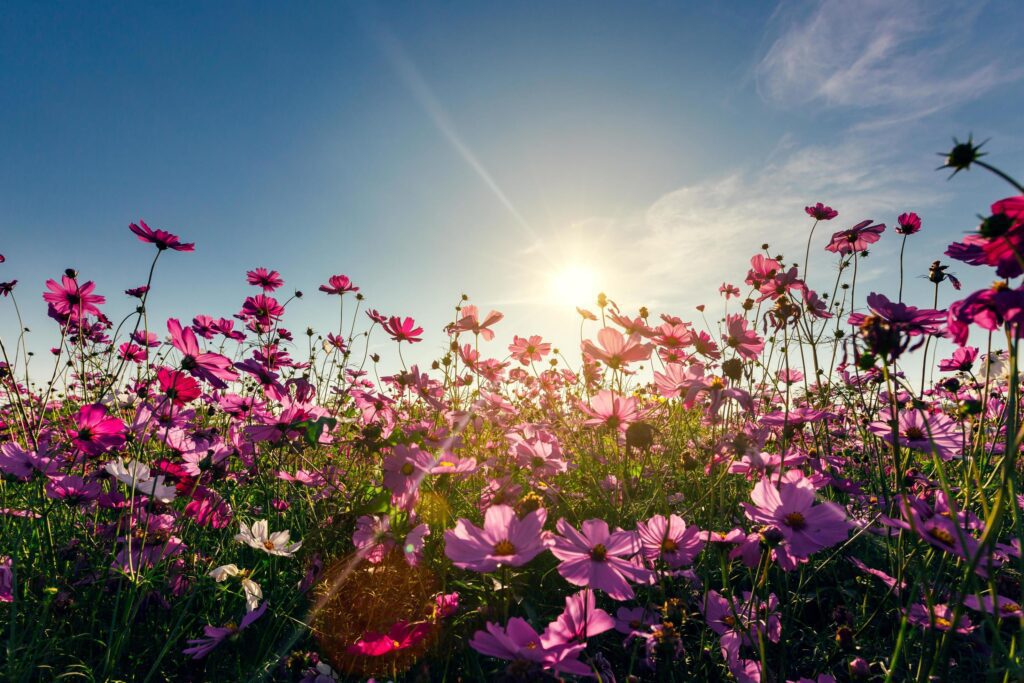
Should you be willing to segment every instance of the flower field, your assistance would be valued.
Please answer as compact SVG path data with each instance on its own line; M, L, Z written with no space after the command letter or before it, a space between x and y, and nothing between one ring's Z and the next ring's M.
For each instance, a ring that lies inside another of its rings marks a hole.
M940 259L927 272L935 296L921 305L903 301L904 273L875 292L857 283L858 265L868 250L901 251L927 226L910 210L887 223L848 217L821 203L794 210L794 229L807 232L807 253L778 255L765 246L751 256L748 273L722 273L721 299L687 316L622 309L604 293L579 314L581 339L560 349L533 330L515 331L511 345L494 340L504 316L462 300L445 330L423 330L412 317L375 311L371 295L342 274L331 277L309 296L338 312L336 332L316 331L289 317L284 273L255 267L232 318L197 310L192 321L149 317L149 299L176 295L151 288L155 269L174 269L200 246L139 220L124 237L153 261L119 303L89 280L88 270L53 274L42 293L0 281L2 315L18 322L25 307L46 306L61 340L47 355L25 331L1 341L0 418L0 665L6 680L159 681L536 681L1002 681L1023 679L1021 440L1024 436L1017 351L1024 329L1024 189L967 140L945 155L946 171L992 172L1015 193L983 199L981 225L936 257L991 272L994 285L968 294ZM449 349L429 367L405 363L403 348L438 340ZM826 249L835 268L808 273L809 253ZM0 257L0 280L19 266ZM389 339L386 359L370 348Z

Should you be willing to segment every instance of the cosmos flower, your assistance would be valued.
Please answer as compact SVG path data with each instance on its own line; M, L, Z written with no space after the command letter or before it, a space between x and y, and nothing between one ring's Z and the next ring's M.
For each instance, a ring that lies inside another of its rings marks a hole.
M832 502L824 502L815 506L816 491L813 484L799 470L791 470L776 484L769 477L762 478L750 495L755 505L742 504L748 518L755 522L772 526L780 532L790 553L797 557L807 557L821 549L834 545L847 538L850 525L846 520L846 514L842 507Z
M76 448L86 455L96 456L108 451L119 448L124 445L126 426L120 419L108 416L106 406L99 404L83 405L74 416L75 428L68 430L68 434Z
M611 532L606 522L599 519L586 520L582 524L581 531L577 531L563 518L558 521L556 528L560 536L555 536L550 552L561 561L558 567L559 574L573 585L589 587L602 590L615 600L625 600L634 598L634 592L630 583L646 583L651 577L650 572L632 561L641 548L637 532L623 531Z
M287 529L269 534L267 520L259 520L248 526L242 522L240 533L235 535L234 540L274 556L291 557L301 547L302 541L290 544L290 533Z
M246 272L247 283L254 286L261 287L265 293L271 292L281 287L285 283L277 271L260 267Z
M555 621L551 622L541 637L541 644L550 650L554 646L577 643L615 628L616 621L605 611L596 607L595 593L591 590L585 589L565 598L564 610Z
M636 398L620 396L609 390L600 390L591 400L589 404L580 404L581 410L591 417L583 423L589 426L606 426L614 430L625 432L629 425L641 417Z
M637 529L643 555L649 561L661 560L672 569L690 565L704 546L701 530L694 526L687 526L682 518L674 514L667 518L659 514L653 516L646 522L638 524Z
M43 299L49 303L58 314L77 321L86 315L100 316L101 312L97 305L105 303L105 297L94 294L95 285L91 280L79 285L77 279L63 275L60 284L53 280L47 280L46 286L49 291L43 294Z
M897 220L896 233L903 235L909 235L917 233L922 228L922 222L920 217L914 212L908 212L900 215Z
M169 249L177 251L188 252L194 251L194 243L182 243L178 236L163 230L152 230L144 221L140 220L139 224L131 223L128 228L137 235L140 241L153 244L161 251Z
M830 207L819 202L814 205L805 207L804 212L816 220L830 220L838 216L838 212Z
M458 567L479 572L492 572L500 566L521 566L529 562L545 549L542 531L547 512L542 508L530 512L521 519L517 517L513 508L507 505L493 505L486 510L483 529L477 527L465 519L459 519L454 529L445 532L445 555Z
M829 243L825 248L826 250L843 255L864 251L869 245L878 241L886 226L882 224L872 224L873 220L869 219L859 223L851 228L834 233Z
M258 609L248 612L237 626L233 622L221 627L217 627L210 625L204 626L204 634L202 638L188 640L190 647L183 650L181 654L191 655L193 659L201 659L205 657L229 637L235 636L249 627L263 615L268 607L268 603L264 602Z
M615 328L605 327L596 334L600 347L588 340L582 342L582 352L592 359L601 361L613 369L618 369L632 362L646 361L652 353L653 345L641 342L638 337L634 336L627 338Z
M327 285L320 285L319 290L328 294L341 296L348 292L359 292L359 287L355 286L347 276L343 275L334 275L329 278Z
M402 318L395 316L391 316L382 326L392 339L398 342L416 343L423 340L420 336L423 332L423 327L416 327L415 322L411 317Z
M591 668L577 659L585 647L583 643L572 645L560 645L550 649L544 647L541 643L541 636L522 618L514 617L509 620L504 628L492 622L487 623L484 631L477 631L469 643L472 648L481 654L505 660L523 660L541 665L545 669L552 669L556 674L561 673L584 676L591 674Z
M532 362L539 361L551 352L551 344L542 342L542 336L534 335L526 338L515 335L512 343L508 348L513 357L523 365L528 365Z

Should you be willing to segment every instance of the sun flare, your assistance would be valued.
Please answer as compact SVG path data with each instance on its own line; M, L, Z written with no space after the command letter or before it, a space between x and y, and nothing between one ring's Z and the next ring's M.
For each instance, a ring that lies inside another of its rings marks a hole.
M575 305L585 305L595 300L600 286L598 277L593 268L580 264L569 264L553 274L549 281L549 289L551 294L557 302Z

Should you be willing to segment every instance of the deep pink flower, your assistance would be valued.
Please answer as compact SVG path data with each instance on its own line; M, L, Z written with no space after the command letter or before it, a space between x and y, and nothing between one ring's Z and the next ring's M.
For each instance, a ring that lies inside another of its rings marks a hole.
M248 284L255 286L261 287L264 292L271 292L281 287L285 283L277 271L259 267L247 272L246 275Z
M125 437L126 425L119 418L107 416L107 407L99 403L81 407L74 417L76 428L68 430L68 434L74 444L79 450L87 455L95 456L120 447L125 444Z
M433 626L430 622L423 622L411 624L404 620L396 621L385 635L374 631L367 631L356 642L346 648L346 653L353 655L360 655L374 657L380 657L412 647L424 640L432 632Z
M968 338L970 325L974 324L986 330L992 331L1001 330L1006 324L1016 328L1015 334L1019 336L1021 332L1021 324L1024 320L1024 288L1011 289L1005 282L996 282L992 287L976 291L964 299L951 304L948 310L948 328L950 336L956 344L963 346Z
M76 475L63 475L50 480L46 486L46 496L52 499L63 500L69 503L74 504L95 500L101 494L101 487L98 481L92 480L86 480Z
M155 244L160 251L168 249L177 251L190 252L194 251L194 243L181 243L179 237L164 230L152 230L144 221L140 220L138 225L134 223L130 224L129 229L136 234L140 241Z
M834 233L829 243L825 248L826 250L844 255L864 251L869 245L878 241L886 226L882 224L876 224L872 225L873 221L869 219L859 223L851 228Z
M922 222L920 217L914 212L908 212L900 215L897 220L898 225L895 230L898 234L909 235L917 233L922 228Z
M849 527L844 509L835 503L828 501L814 506L816 494L815 486L799 470L792 470L782 477L778 486L769 478L763 478L754 488L751 495L754 505L743 503L747 517L758 523L772 525L780 531L791 554L802 559L820 550L847 539Z
M50 291L44 293L43 298L61 315L76 321L86 315L91 315L99 317L101 313L97 305L105 303L105 297L93 294L96 285L90 280L80 285L75 278L64 275L60 284L53 280L47 280L46 286Z
M196 335L191 328L183 328L178 319L170 318L167 323L168 329L171 335L173 346L184 355L181 362L181 368L194 376L207 381L214 387L222 389L227 387L226 381L232 381L238 378L238 374L233 370L231 360L219 354L210 352L205 353L201 352Z
M966 635L972 632L975 627L966 615L961 614L955 626L953 625L954 609L946 604L933 604L929 610L928 604L915 603L905 612L909 623L925 629L933 628L940 631L948 631L952 630L957 633Z
M244 318L254 320L264 327L270 327L274 322L279 321L284 314L285 309L275 298L261 294L246 298L240 315Z
M388 334L397 342L405 341L411 343L422 341L422 337L418 336L423 333L423 327L415 327L415 321L410 317L401 318L397 316L391 316L387 322L383 323L383 327Z
M546 510L542 508L532 511L520 519L516 515L514 509L506 505L493 505L486 510L483 529L477 527L465 519L459 519L454 529L445 532L445 555L458 567L479 572L492 572L500 566L522 566L530 561L545 549L542 530L546 517Z
M731 284L724 283L719 287L719 291L727 300L731 298L737 297L741 294L739 288Z
M637 532L624 531L610 532L606 522L597 518L584 521L580 532L575 529L563 518L558 521L556 528L561 536L555 536L551 551L561 562L557 570L569 583L579 586L587 586L605 591L612 599L625 600L634 598L634 592L630 582L646 583L652 574L631 559L641 550Z
M12 560L9 556L4 556L0 558L0 602L5 603L13 602L13 583Z
M124 359L136 363L140 363L146 360L147 356L146 350L136 345L126 341L119 346L119 356Z
M819 202L814 205L805 207L805 212L810 216L816 220L830 220L838 216L838 212L830 207Z
M646 522L638 524L637 529L643 555L649 561L661 560L671 568L677 568L690 565L704 546L703 534L696 526L687 526L682 518L672 513L667 519L659 513Z
M952 357L940 360L938 366L939 370L945 372L970 372L979 352L977 347L964 346L954 350Z
M195 380L181 372L170 368L163 367L158 370L157 375L161 391L174 405L181 406L194 400L200 396L201 392L199 385Z
M343 275L335 275L329 278L327 285L321 285L319 288L320 291L333 295L343 295L348 292L359 292L359 287L355 286L347 276Z
M987 265L996 267L996 274L1002 278L1013 278L1021 275L1024 270L1021 256L1024 252L1024 196L1015 196L998 201L991 206L992 215L982 222L978 233L969 235L961 242L955 242L950 245L945 253L949 257L974 265Z

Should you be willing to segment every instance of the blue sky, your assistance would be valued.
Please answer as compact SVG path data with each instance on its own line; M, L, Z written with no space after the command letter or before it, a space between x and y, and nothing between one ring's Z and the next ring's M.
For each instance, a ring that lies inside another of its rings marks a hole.
M446 345L441 328L461 293L507 314L491 353L501 355L512 334L539 334L571 348L578 340L574 304L549 286L556 273L576 265L592 269L598 287L630 309L641 305L691 318L696 303L717 304L718 284L742 281L747 259L763 242L799 261L810 224L801 207L819 200L833 205L841 216L816 235L810 285L826 290L835 275L830 256L821 251L829 232L871 217L891 225L903 210L921 213L925 228L908 249L907 270L917 275L1009 188L975 170L950 182L934 169L953 135L992 139L990 160L1013 172L1024 167L1021 121L1024 5L1008 2L713 3L493 2L76 4L8 3L0 17L0 252L7 256L0 279L19 279L17 293L38 350L52 344L41 296L44 281L73 265L106 296L111 319L131 310L123 289L143 283L152 252L126 230L138 218L198 243L195 254L171 254L159 264L151 306L154 317L230 316L250 292L243 272L259 265L276 269L307 297L290 308L286 322L293 331L334 329L336 306L315 288L335 272L349 274L375 309L415 317L429 334L408 358L427 362ZM864 288L894 294L897 241L890 232L862 268ZM0 332L9 339L13 328L9 305L1 301ZM910 301L931 299L925 280L909 284ZM975 287L991 275L953 268Z

